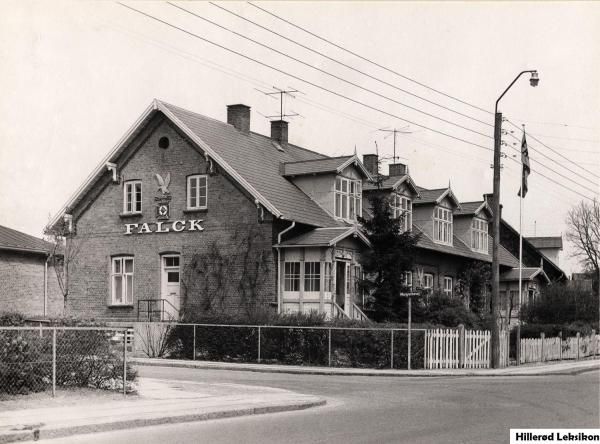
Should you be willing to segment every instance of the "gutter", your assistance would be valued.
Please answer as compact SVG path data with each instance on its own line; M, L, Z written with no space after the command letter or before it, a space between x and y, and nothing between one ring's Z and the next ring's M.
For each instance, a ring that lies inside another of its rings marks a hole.
M280 247L276 245L277 257L277 313L281 314L282 297L281 290L281 280L280 257ZM282 235L288 232L294 228L296 224L295 220L291 220L291 225L287 228L278 233L277 244L280 245L281 241Z

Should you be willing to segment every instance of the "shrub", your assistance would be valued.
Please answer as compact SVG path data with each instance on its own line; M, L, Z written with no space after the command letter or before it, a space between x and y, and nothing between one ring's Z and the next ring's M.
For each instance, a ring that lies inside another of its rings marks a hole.
M528 323L537 324L567 324L581 321L589 323L598 321L599 299L593 292L574 288L570 288L562 284L553 284L542 289L540 297L536 299L533 303L525 306L522 311L522 319Z

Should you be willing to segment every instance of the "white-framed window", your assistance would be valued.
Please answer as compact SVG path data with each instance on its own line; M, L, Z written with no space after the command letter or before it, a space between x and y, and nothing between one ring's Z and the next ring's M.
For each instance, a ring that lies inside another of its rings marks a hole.
M353 180L340 177L336 177L334 199L334 207L335 217L350 220L356 220L358 216L362 216L362 182L359 180Z
M133 214L142 212L142 182L139 180L126 181L124 185L124 189L123 212L126 214Z
M207 209L207 175L193 175L187 177L187 209Z
M431 291L433 290L433 278L434 278L433 274L429 273L424 273L423 276L422 288L426 290Z
M453 292L453 281L452 277L445 276L444 279L444 285L443 290L444 294L449 295L447 296L452 296Z
M298 292L300 289L300 262L284 262L284 291L289 292Z
M402 228L402 232L412 231L412 203L411 199L405 196L400 195L396 193L393 193L391 198L390 203L392 210L392 215L395 219L403 215Z
M125 256L121 257L113 257L111 263L111 305L133 305L133 288L134 266L134 258L130 256Z
M324 291L327 292L332 292L332 263L330 262L325 262L324 267L325 268L324 273Z
M471 248L476 251L484 253L488 253L488 224L485 220L478 218L473 218L472 222L471 237Z
M412 277L412 272L410 271L405 271L403 274L403 279L402 281L403 285L410 289L412 289L413 284Z
M304 262L304 292L320 292L320 272L321 274L320 266L320 262Z
M441 207L436 207L434 210L434 241L440 243L451 245L453 244L453 215L451 210Z

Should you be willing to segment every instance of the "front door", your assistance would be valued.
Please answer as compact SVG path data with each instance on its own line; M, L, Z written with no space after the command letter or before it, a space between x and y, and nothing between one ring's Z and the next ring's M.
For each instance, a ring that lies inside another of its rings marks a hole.
M336 303L343 309L345 308L346 292L346 286L347 273L346 269L348 265L345 261L336 261Z
M166 255L161 257L161 297L164 301L164 307L162 315L162 320L179 320L180 300L180 255Z

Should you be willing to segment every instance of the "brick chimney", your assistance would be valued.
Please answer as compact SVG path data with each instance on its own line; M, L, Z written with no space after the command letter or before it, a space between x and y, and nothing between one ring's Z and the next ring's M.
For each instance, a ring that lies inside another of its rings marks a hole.
M377 175L379 170L378 165L378 155L376 154L367 154L363 155L363 163L368 172L372 175Z
M248 134L250 130L250 107L242 104L237 104L233 105L227 105L227 123L232 125L239 131L243 133Z
M400 163L397 163L393 164L389 164L389 175L390 177L394 177L403 176L407 174L407 166L404 164Z
M283 120L276 120L271 122L271 138L281 143L288 143L288 122Z

